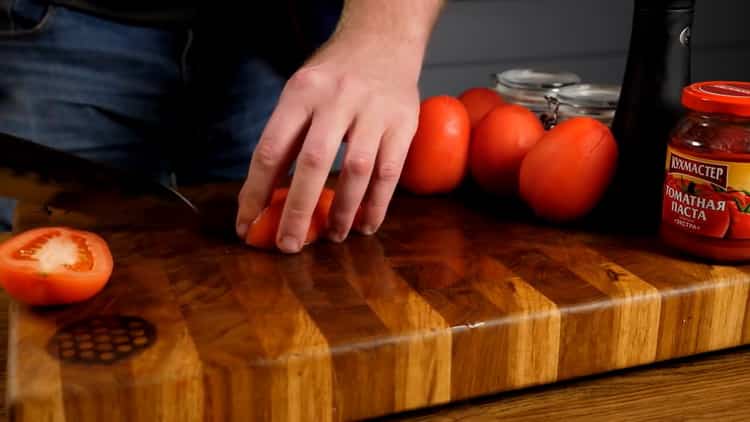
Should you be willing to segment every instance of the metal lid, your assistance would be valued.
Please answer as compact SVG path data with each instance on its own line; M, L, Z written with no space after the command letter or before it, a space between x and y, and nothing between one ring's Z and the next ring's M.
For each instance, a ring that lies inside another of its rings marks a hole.
M594 109L613 109L617 107L620 95L620 87L615 85L585 84L570 86L562 88L557 92L556 96L560 103L575 107Z
M726 114L744 117L750 117L750 82L716 81L709 81L694 84L684 88L682 96L682 104L689 109L701 112Z
M497 83L513 88L527 90L536 90L545 91L553 89L558 89L563 87L577 84L581 82L580 76L567 72L547 72L530 69L515 69L496 74L495 76Z

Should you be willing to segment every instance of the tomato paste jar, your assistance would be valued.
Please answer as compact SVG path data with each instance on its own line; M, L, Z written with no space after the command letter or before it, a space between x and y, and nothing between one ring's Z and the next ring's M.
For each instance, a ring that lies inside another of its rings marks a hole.
M690 254L717 261L741 261L750 260L750 83L740 82L704 82L691 85L683 90L682 103L689 111L673 131L668 145L663 196L661 235L665 243Z

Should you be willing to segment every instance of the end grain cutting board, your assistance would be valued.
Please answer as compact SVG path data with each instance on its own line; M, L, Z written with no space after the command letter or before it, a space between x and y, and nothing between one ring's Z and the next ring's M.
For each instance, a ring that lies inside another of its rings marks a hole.
M749 268L704 265L671 255L651 239L609 237L530 225L466 206L454 199L399 197L395 202L387 222L376 237L353 237L341 245L321 243L291 257L249 250L240 244L184 230L156 231L114 230L90 220L63 216L43 217L26 209L20 213L19 228L62 223L96 227L110 243L117 264L107 289L90 302L60 309L34 310L14 303L10 309L9 409L15 421L176 421L283 420L316 421L349 420L386 414L750 343ZM221 196L221 192L206 188L202 196Z

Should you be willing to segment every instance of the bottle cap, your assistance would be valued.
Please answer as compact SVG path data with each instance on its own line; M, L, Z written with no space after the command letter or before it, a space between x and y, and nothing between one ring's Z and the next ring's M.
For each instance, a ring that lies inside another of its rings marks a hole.
M725 114L746 117L750 117L750 82L711 81L693 84L683 89L682 104L689 109L700 112Z

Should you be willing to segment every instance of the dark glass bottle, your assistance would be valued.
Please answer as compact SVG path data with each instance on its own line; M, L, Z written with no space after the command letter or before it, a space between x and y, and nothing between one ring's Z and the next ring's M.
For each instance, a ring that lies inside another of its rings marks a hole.
M629 231L656 232L660 221L661 193L669 134L684 111L680 102L682 89L690 83L690 40L694 11L695 0L635 0L635 7L629 54L621 94L612 129L620 149L620 157L617 175L609 191L603 207L611 223L616 216L616 225Z

